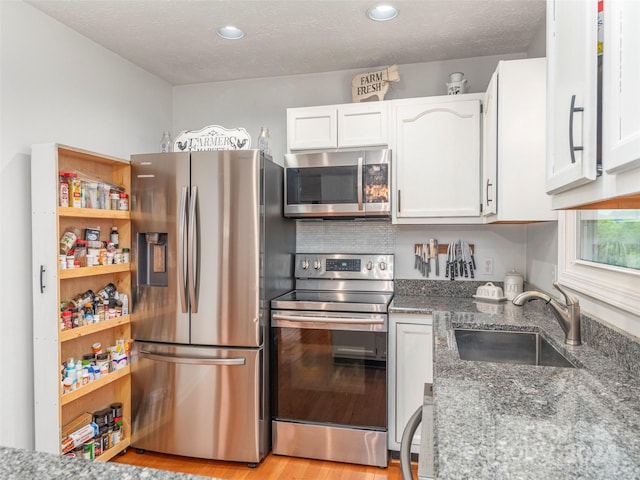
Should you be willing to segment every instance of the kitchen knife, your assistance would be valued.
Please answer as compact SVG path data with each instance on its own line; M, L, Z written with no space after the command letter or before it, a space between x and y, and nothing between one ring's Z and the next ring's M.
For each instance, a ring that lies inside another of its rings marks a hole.
M445 278L448 278L449 276L449 272L450 252L450 243L447 247L446 259L445 268Z
M427 244L423 244L423 260L424 270L423 275L428 278L430 269L429 260L429 245Z
M430 258L433 258L435 262L435 275L439 277L438 255L437 240L432 238L430 238L429 242L430 254Z

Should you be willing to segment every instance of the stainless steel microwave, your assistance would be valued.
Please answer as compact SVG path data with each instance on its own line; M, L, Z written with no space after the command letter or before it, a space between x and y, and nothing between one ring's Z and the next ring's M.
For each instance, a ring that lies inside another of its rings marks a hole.
M391 150L387 149L374 150L289 154L285 155L285 195L284 215L291 218L332 218L391 217L390 196L391 164Z

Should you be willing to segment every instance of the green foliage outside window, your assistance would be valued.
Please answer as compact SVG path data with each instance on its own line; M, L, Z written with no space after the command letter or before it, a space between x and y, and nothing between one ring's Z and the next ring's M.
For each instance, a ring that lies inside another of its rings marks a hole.
M640 210L599 210L595 211L581 211L581 259L604 264L640 270Z

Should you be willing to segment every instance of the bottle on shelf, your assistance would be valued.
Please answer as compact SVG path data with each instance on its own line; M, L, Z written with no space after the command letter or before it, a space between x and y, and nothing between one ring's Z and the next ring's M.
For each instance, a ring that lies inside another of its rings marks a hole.
M110 242L115 246L113 247L118 248L119 240L119 236L118 227L116 226L112 226L111 231L110 238Z
M161 145L160 143L162 153L167 153L172 151L172 141L170 133L168 131L164 131L161 140Z
M69 186L68 193L69 191L69 206L76 208L82 208L82 183L78 176L77 172L72 172L68 174Z
M68 178L69 174L66 172L59 171L59 206L64 207L69 207L69 182Z
M270 144L270 138L269 129L266 127L261 127L260 133L258 137L258 149L263 153L267 155L271 155Z

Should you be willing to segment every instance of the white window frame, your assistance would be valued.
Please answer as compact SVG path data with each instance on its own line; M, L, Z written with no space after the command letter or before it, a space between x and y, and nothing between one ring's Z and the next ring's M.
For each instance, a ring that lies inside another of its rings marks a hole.
M580 233L578 215L576 211L560 211L558 221L558 282L561 284L604 303L640 316L640 271L609 265L605 265L587 261L580 259Z

